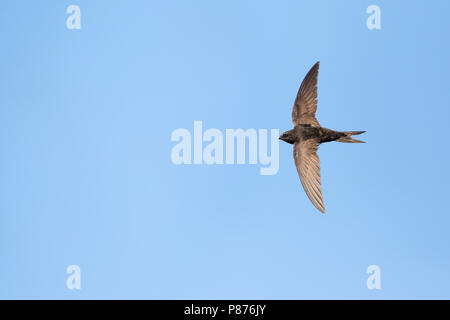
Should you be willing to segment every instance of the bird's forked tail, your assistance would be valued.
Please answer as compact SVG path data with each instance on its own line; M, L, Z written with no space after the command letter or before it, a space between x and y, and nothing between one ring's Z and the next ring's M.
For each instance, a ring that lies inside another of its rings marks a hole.
M360 140L354 139L350 136L354 135L358 135L367 132L365 131L350 131L346 132L341 132L345 134L346 135L342 137L336 140L336 141L346 143L365 143L365 142Z

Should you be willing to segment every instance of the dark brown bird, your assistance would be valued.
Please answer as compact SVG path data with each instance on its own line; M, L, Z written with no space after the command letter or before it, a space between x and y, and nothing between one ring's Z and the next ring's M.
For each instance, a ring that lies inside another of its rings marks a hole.
M293 108L292 114L292 118L294 129L285 132L278 138L293 145L293 153L296 167L303 187L307 195L316 208L325 214L325 209L322 196L320 170L320 162L317 153L318 148L321 143L335 141L349 143L363 143L364 141L353 139L351 135L356 135L364 133L366 131L354 131L340 132L321 127L315 116L317 105L317 84L319 65L318 61L309 71L303 81L298 92Z

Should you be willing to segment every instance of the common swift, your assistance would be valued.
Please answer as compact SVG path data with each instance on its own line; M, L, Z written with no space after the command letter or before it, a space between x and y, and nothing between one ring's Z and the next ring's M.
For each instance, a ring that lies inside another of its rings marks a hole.
M323 213L325 213L325 209L322 196L320 170L320 163L317 151L320 144L333 141L348 143L363 143L364 141L353 139L351 135L359 135L366 131L350 131L340 132L325 128L321 126L315 116L317 105L317 82L319 66L318 61L310 70L305 77L300 87L293 107L292 118L294 129L285 132L278 138L293 145L293 154L296 167L303 187L307 195L316 208Z

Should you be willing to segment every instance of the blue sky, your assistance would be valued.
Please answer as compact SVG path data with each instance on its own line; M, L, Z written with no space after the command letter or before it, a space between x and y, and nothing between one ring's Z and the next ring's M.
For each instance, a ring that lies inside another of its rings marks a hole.
M446 138L449 116L450 84L449 1L332 1L228 1L224 2L198 1L71 1L6 1L0 13L1 64L0 127L0 298L110 299L317 299L385 299L450 298L449 213L447 202L450 155ZM193 131L193 121L202 120L204 128L291 129L291 107L304 74L320 59L318 119L323 126L338 130L367 130L364 145L333 143L322 145L319 151L326 214L321 216L304 194L293 163L291 145L279 143L280 168L276 175L261 176L257 165L174 165L171 161L171 133L179 127ZM381 8L381 30L366 29L366 8L373 3ZM381 268L381 290L366 289L366 268L373 263ZM81 30L68 30L66 8L73 3L81 7ZM68 265L81 267L81 291L66 288Z

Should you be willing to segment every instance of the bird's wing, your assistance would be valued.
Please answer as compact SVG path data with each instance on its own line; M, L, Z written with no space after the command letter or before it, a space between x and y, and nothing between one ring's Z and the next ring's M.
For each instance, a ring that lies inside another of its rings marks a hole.
M317 154L318 144L317 140L313 139L306 140L294 143L294 159L299 176L304 189L307 195L316 208L323 213L325 213L325 209L322 196L320 170L320 161Z
M292 116L292 121L294 126L301 124L309 124L313 126L319 127L320 125L315 116L316 111L317 107L317 82L319 67L319 62L317 62L310 70L305 77L300 87L293 107Z

